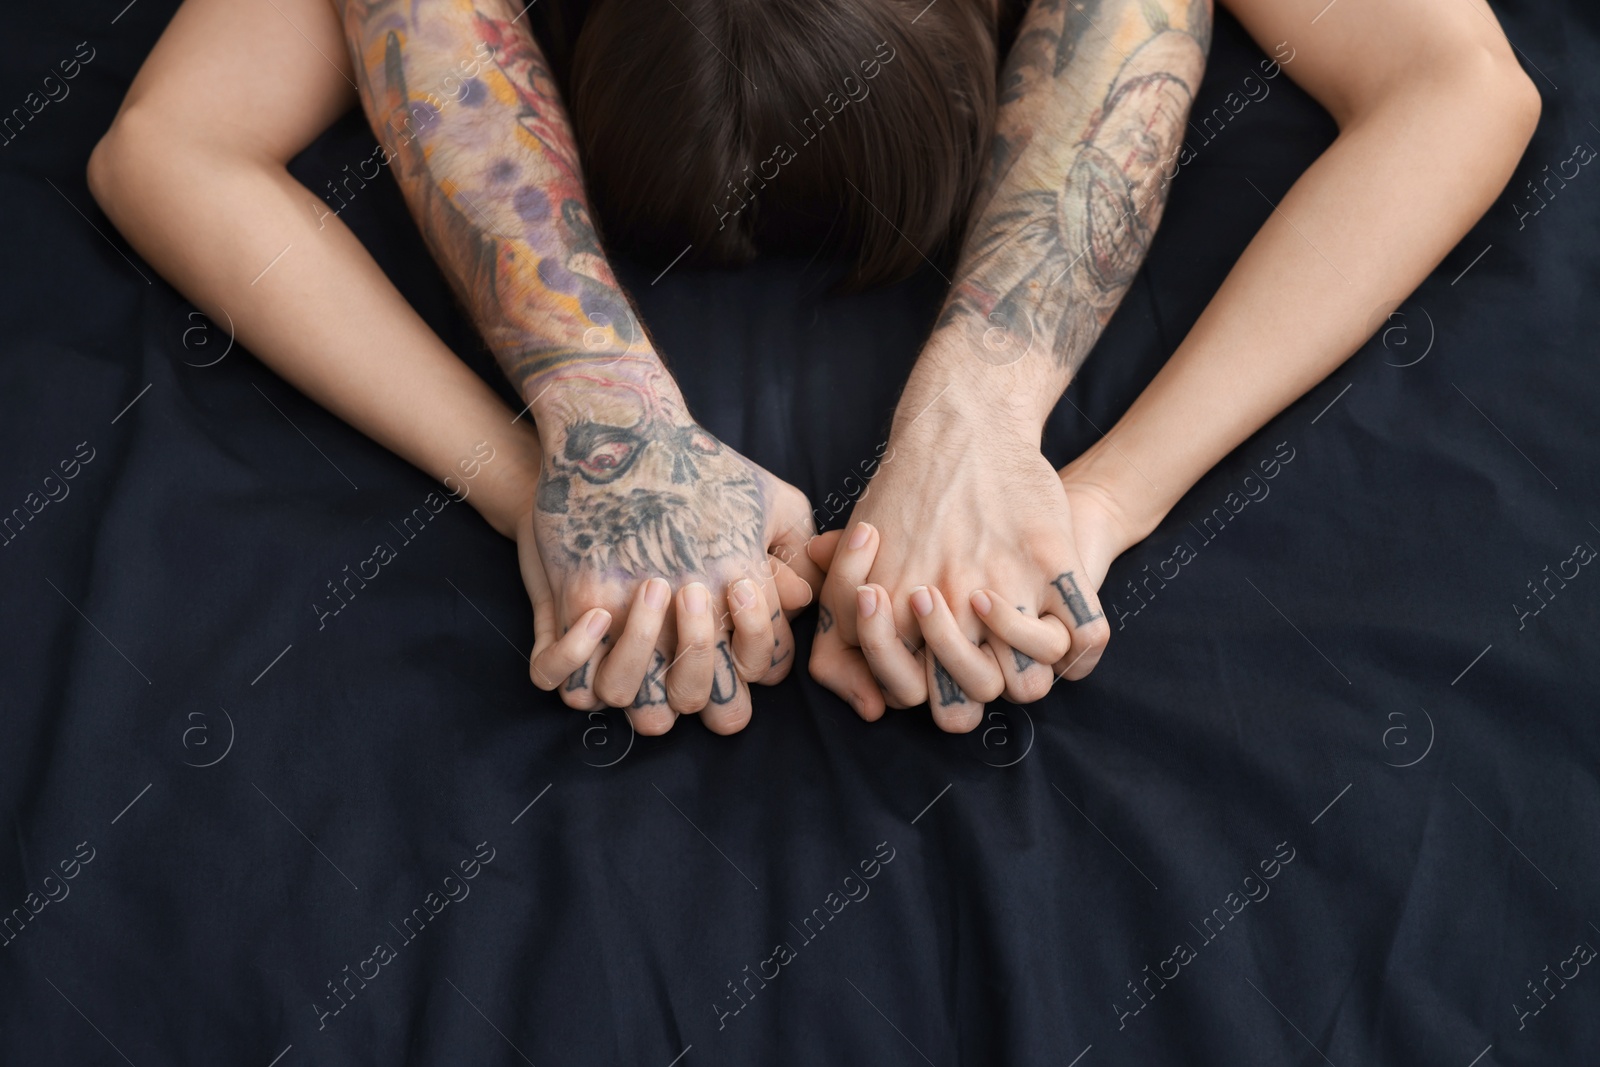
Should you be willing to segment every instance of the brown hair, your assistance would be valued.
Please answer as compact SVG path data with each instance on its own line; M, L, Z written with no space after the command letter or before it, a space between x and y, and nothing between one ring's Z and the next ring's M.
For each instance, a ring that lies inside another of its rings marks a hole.
M995 0L688 0L596 0L576 40L570 79L573 118L598 222L610 242L655 256L672 257L692 244L691 257L703 263L740 263L762 252L831 252L854 262L846 285L856 287L903 278L960 235L993 129L997 78Z

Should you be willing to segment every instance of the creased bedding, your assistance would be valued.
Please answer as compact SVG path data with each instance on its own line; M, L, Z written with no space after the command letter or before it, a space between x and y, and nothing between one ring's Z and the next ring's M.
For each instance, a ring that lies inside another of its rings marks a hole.
M0 108L29 110L0 147L0 338L0 830L0 1063L713 1065L1586 1064L1600 1063L1600 734L1594 719L1600 672L1600 362L1600 177L1578 159L1600 142L1600 17L1580 4L1495 6L1546 98L1540 131L1501 202L1353 359L1205 478L1149 540L1117 562L1103 591L1114 639L1099 670L1026 708L997 704L975 734L945 736L918 710L866 725L802 673L758 695L752 727L723 739L686 720L663 738L634 737L621 715L573 713L527 682L532 623L510 544L408 467L286 386L142 265L93 206L82 177L87 156L175 2L19 9L0 41ZM941 291L932 272L889 290L832 298L817 264L775 262L724 274L621 265L694 409L711 431L809 493L829 526L844 521ZM1050 457L1063 462L1114 421L1177 343L1274 202L1336 132L1327 118L1222 14L1184 165L1149 261L1048 431ZM342 214L438 332L489 379L498 376L434 270L394 188L370 185ZM308 186L371 154L372 137L352 113L295 163ZM332 591L382 544L389 557L353 597ZM69 62L77 72L36 111L25 101Z

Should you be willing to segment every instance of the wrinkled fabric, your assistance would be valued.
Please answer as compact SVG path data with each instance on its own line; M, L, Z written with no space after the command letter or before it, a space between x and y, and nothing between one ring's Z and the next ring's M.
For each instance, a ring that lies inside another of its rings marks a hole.
M1282 1063L1593 1064L1600 1042L1598 822L1600 570L1576 560L1600 541L1596 271L1600 178L1588 167L1540 202L1527 189L1594 143L1600 18L1577 5L1496 5L1546 98L1542 125L1505 196L1353 358L1204 477L1149 539L1116 562L1102 591L1114 637L1098 671L1025 709L997 703L974 734L943 735L919 708L867 725L803 673L758 694L751 727L725 739L686 719L663 738L634 737L621 715L575 713L528 683L531 616L511 545L461 504L403 525L438 487L289 387L200 315L125 247L86 193L84 162L175 3L145 0L111 24L112 7L30 8L0 41L0 107L23 106L45 72L87 38L97 56L1 150L0 515L14 516L0 548L0 942L0 1064L179 1064L1102 1065ZM832 528L843 524L941 294L935 273L861 296L827 297L827 270L797 261L708 273L651 262L620 265L694 410L712 432L806 491ZM1328 117L1281 76L1197 150L1180 174L1148 262L1047 431L1046 451L1063 462L1109 428L1183 336L1271 206L1335 135ZM373 183L342 215L440 336L510 396L445 288L390 183ZM1233 20L1223 15L1197 111L1218 108L1263 59ZM352 113L295 163L313 188L373 145ZM332 615L328 590L383 542L396 557ZM804 664L815 614L798 620Z

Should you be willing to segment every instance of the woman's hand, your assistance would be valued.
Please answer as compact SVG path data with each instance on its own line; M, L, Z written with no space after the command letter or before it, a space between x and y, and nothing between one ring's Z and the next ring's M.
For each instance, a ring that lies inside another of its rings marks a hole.
M748 684L772 684L784 678L793 664L793 639L786 617L808 605L820 573L801 550L813 530L805 495L722 443L692 419L676 394L621 389L589 394L583 414L563 421L540 418L545 456L537 493L517 537L525 582L535 603L537 642L529 669L536 684L584 711L605 704L627 708L636 730L650 735L666 732L679 714L701 712L711 730L735 733L752 714Z
M929 700L937 724L958 733L981 723L983 705L1004 693L1015 702L1035 701L1051 687L1050 664L1075 680L1093 670L1110 634L1096 595L1113 543L1096 496L1079 491L1085 532L1096 556L1090 561L1075 537L1074 499L1039 450L1036 435L1002 425L928 413L890 438L894 449L857 505L845 539L819 538L812 548L814 559L832 558L821 598L824 611L811 661L813 677L851 703L864 718L877 719L886 706L909 707Z

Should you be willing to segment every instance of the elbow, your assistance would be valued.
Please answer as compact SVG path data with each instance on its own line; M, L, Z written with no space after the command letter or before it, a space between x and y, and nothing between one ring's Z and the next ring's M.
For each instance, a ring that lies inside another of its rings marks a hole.
M86 175L89 190L93 198L107 216L115 221L114 201L117 190L124 185L130 162L131 147L123 129L123 114L119 113L112 125L96 144L89 157Z
M1482 210L1486 212L1511 179L1537 129L1542 112L1542 97L1535 83L1517 62L1510 48L1502 41L1499 47L1456 74L1455 82L1461 95L1459 128L1475 130L1476 144L1468 150L1479 178Z
M154 122L141 108L125 106L92 150L88 161L86 177L90 193L103 212L120 227L129 205L139 190L160 179L157 169L173 155L171 139L164 135L162 124Z
M1515 161L1519 159L1536 130L1542 111L1542 98L1536 85L1518 62L1507 41L1502 37L1494 41L1466 50L1449 67L1449 83L1460 99L1460 106L1471 113L1490 138Z
M1508 109L1515 134L1519 140L1518 156L1532 138L1542 114L1542 97L1536 85L1528 75L1518 67L1514 72L1507 75L1504 86L1503 105Z
M115 176L116 164L114 160L115 150L113 139L113 131L108 131L96 144L89 157L86 174L88 188L94 200L109 217L108 199L115 184Z
M1478 131L1472 140L1519 158L1534 134L1541 115L1543 101L1536 85L1520 65L1508 41L1497 32L1474 26L1442 35L1408 57L1404 65L1373 71L1370 77L1358 78L1323 100L1342 130L1358 126L1396 108L1415 117Z
M1534 135L1542 113L1542 96L1503 36L1480 34L1464 39L1444 40L1380 87L1374 87L1358 105L1345 114L1353 126L1371 120L1395 129L1431 131L1433 143L1451 158L1451 167L1463 176L1462 195L1486 211L1510 179Z
M1451 79L1463 99L1463 104L1502 140L1512 155L1518 160L1534 134L1542 112L1542 98L1536 84L1520 64L1506 38L1499 37L1468 50L1452 66Z

